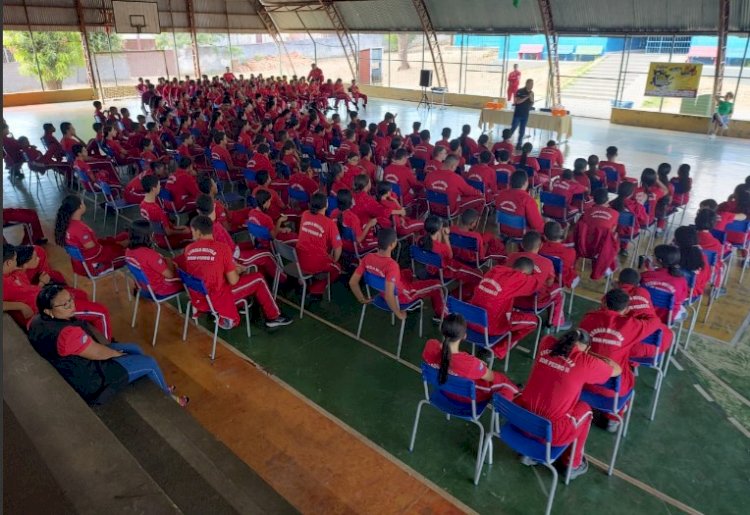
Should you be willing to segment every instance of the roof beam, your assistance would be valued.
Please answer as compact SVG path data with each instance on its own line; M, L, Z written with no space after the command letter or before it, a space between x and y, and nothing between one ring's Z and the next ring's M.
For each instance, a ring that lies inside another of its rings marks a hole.
M195 21L195 14L193 0L186 0L186 5L188 16L188 22L190 35L194 69L197 79L200 79L202 75L200 65L200 59L198 51Z
M436 33L433 26L427 7L424 0L412 0L416 11L420 19L423 31L426 38L432 59L438 82L438 86L443 87L447 87L447 78L444 64Z
M81 0L76 0L76 7L77 19L81 36L86 67L88 84L92 86L95 89L99 89L99 98L102 99L103 93L102 88L96 88L95 76L92 62L89 39L84 20L83 9ZM27 15L27 22L28 20L28 13Z
M319 0L329 18L334 29L340 41L343 50L351 71L351 78L357 78L357 57L356 45L350 32L346 26L342 17L333 0Z
M282 50L288 61L293 74L296 75L294 64L282 39L274 20L260 0L250 0L250 1L269 34L276 44L280 55Z
M551 77L550 86L550 95L553 105L561 105L561 95L558 48L558 36L555 30L552 13L551 0L538 0L539 7L542 18L548 52L548 59Z

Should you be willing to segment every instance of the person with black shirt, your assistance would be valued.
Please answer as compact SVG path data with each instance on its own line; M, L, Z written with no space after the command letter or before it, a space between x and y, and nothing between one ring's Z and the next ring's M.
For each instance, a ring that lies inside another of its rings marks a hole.
M520 89L516 92L513 100L514 112L511 128L511 135L515 132L516 128L519 128L519 135L516 149L520 149L525 133L530 111L534 103L534 96L533 87L534 83L532 79L528 79L525 84L525 87Z

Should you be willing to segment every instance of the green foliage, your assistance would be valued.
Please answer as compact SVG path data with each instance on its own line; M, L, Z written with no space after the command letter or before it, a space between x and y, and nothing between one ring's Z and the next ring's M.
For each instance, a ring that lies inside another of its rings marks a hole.
M17 62L21 73L28 76L40 76L42 80L49 89L62 89L62 80L70 76L77 67L83 66L84 62L80 33L74 32L35 32L32 37L31 33L23 31L4 31L3 36L3 45L11 50Z
M93 31L88 33L88 38L91 52L95 53L104 52L110 52L110 41L111 43L111 51L116 52L121 51L123 47L123 42L122 37L114 33L109 36L109 42L106 33Z
M155 36L156 46L158 50L175 49L175 41L177 49L191 47L191 38L189 33L181 32L177 32L173 34L168 32L163 32ZM207 46L219 44L222 37L217 34L207 33L199 33L196 37L197 46Z

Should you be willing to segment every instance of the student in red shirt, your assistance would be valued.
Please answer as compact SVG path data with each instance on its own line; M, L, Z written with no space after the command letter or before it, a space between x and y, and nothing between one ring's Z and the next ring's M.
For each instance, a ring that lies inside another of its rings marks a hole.
M657 211L657 207L663 197L668 194L668 188L659 181L656 171L650 168L645 168L642 173L640 186L636 191L640 193L645 193L647 197L646 208L648 218L647 225L650 225L656 219Z
M429 130L422 130L419 134L419 141L415 146L414 144L413 156L426 162L432 155L433 149L434 151L434 146L430 144L431 135Z
M148 168L136 175L124 188L124 199L131 204L140 204L146 196L146 194L141 181L146 175L155 175L158 179L164 175L164 167L163 163L154 161L149 164Z
M473 209L468 209L461 214L455 225L452 225L449 232L458 235L475 239L477 243L478 255L478 261L481 263L489 259L500 261L505 260L505 248L502 242L499 238L488 238L477 230L481 218L480 213ZM456 259L472 267L476 268L477 256L469 250L456 247L452 251Z
M28 244L32 243L42 245L47 243L47 239L42 228L37 212L33 209L15 208L9 208L3 207L2 214L3 223L7 225L16 223L23 224L27 230L24 230L24 234L22 244Z
M287 216L282 214L279 218L274 220L268 213L271 208L272 198L271 192L266 189L259 189L254 196L258 207L250 210L248 214L247 222L264 227L268 230L273 238L287 243L294 244L299 236L289 225ZM264 244L256 241L257 248L265 248Z
M155 240L160 247L174 249L181 248L188 244L191 240L191 233L189 228L185 226L177 226L173 225L163 208L159 203L157 199L162 186L155 175L147 175L140 180L145 194L144 198L140 204L140 213L143 218L153 223L160 223L166 235L155 234Z
M600 384L622 373L622 367L610 358L594 353L591 347L591 338L586 331L580 329L569 331L556 339L552 336L546 336L541 340L540 349L533 366L527 383L521 394L514 402L534 413L547 419L552 423L552 446L565 445L577 440L575 454L571 456L572 446L568 448L561 458L564 465L572 465L571 479L577 478L588 471L588 462L584 457L585 445L591 424L592 414L590 406L579 399L585 385Z
M295 210L290 210L289 206L284 201L277 191L271 187L271 180L267 172L261 171L256 174L256 180L257 186L252 190L253 197L259 190L266 190L271 196L271 203L267 213L273 220L277 220L284 213L290 214L296 212Z
M218 193L218 187L209 174L203 174L197 179L198 187L200 192L211 197L214 201L214 205L216 213L216 221L220 223L225 229L231 233L243 232L246 231L246 221L250 208L246 207L233 210L229 210L217 197Z
M722 284L725 266L724 257L730 255L732 251L732 245L730 241L723 245L713 235L710 231L716 227L718 216L715 212L708 209L700 209L697 214L695 220L695 227L697 231L698 243L702 250L712 251L716 253L716 262L715 266L716 272L714 279L714 284L718 286Z
M36 285L50 281L42 281L45 275L53 282L65 285L67 281L62 273L51 268L47 255L43 247L35 245L22 245L15 247L16 253L17 266L23 270L31 284Z
M360 98L363 99L363 109L366 109L367 104L368 100L368 96L360 91L359 87L356 83L356 80L352 79L349 89L351 93L353 100L355 109L359 110L358 103Z
M679 321L685 319L686 313L683 305L689 294L687 282L680 269L679 265L681 257L679 248L671 245L659 245L654 248L654 257L656 261L657 268L649 271L645 266L641 273L641 281L643 285L672 293L674 297L674 307L672 315L674 321ZM669 314L662 309L658 309L657 312L663 322L667 322Z
M353 197L351 191L347 189L340 189L336 195L338 208L331 212L330 217L336 221L340 234L342 234L344 227L351 229L354 237L359 247L360 252L366 252L374 249L377 245L377 239L373 230L377 224L377 218L371 218L364 224L357 214L352 210L353 202ZM343 248L345 251L351 254L355 252L354 243L348 239L342 238Z
M265 317L265 327L273 328L291 324L292 320L284 316L279 309L262 275L256 272L242 273L243 269L234 262L231 249L224 243L216 241L213 236L214 224L208 216L198 215L192 220L190 225L194 242L187 246L183 255L178 258L178 265L188 273L202 280L207 290L214 308L220 316L219 326L226 329L237 326L241 320L235 302L245 298L252 297L258 302ZM206 298L191 293L191 302L193 306L193 314L208 311Z
M408 151L400 147L395 153L391 163L383 170L383 180L398 185L401 192L401 199L405 207L408 206L416 199L423 196L423 188L417 179L415 174L408 162Z
M81 252L89 269L93 274L97 274L100 269L105 269L113 266L117 268L124 266L124 247L128 246L127 233L120 233L114 237L98 238L93 230L83 222L82 218L86 211L85 204L78 195L68 195L63 200L57 212L55 224L55 242L62 247L68 245L78 248ZM82 265L76 261L72 261L73 271L79 275L87 275Z
M414 236L423 230L423 222L406 216L406 211L401 205L392 190L392 184L386 181L382 181L377 184L376 194L375 198L385 209L383 215L377 219L381 228L388 228L395 227L399 237Z
M540 170L539 164L536 158L530 155L533 150L533 145L529 142L525 142L522 147L520 154L513 156L512 163L521 166L527 166L533 169L534 175L535 179Z
M152 289L156 295L166 296L183 291L182 283L175 271L174 266L170 259L161 255L153 249L154 236L148 220L134 220L130 227L129 234L130 243L125 253L126 260L141 269L147 278Z
M480 153L478 163L471 166L466 175L466 179L469 180L480 182L484 185L484 194L486 202L491 202L494 198L497 191L497 175L495 170L491 165L493 157L490 152L485 150Z
M681 164L678 169L677 173L677 177L671 179L672 189L673 193L672 200L672 207L684 207L689 203L690 197L690 192L692 188L692 180L690 177L691 166L687 164ZM680 193L676 193L679 187Z
M373 161L372 147L365 143L361 143L359 147L360 158L359 165L370 178L371 181L376 182L378 179L378 166Z
M246 269L252 266L256 267L271 283L274 281L278 270L277 263L272 253L264 249L255 249L251 241L246 241L238 243L234 241L228 231L219 223L217 223L217 214L215 208L217 204L211 196L203 194L196 200L197 211L199 215L203 215L208 217L214 222L213 231L213 235L215 240L226 244L232 251L232 256L234 260ZM286 275L282 272L280 279L282 283L286 281Z
M647 199L646 195L642 193L636 195L636 184L628 181L621 183L618 187L618 196L609 203L610 207L619 213L628 212L634 215L635 223L635 227L623 226L618 225L617 232L621 238L635 238L639 234L641 226L645 225L648 221L648 214L645 209L644 205ZM620 256L628 256L627 247L628 243L624 240L620 242Z
M566 168L562 173L559 178L553 181L550 188L551 193L563 196L568 207L567 213L570 215L579 211L583 205L583 197L589 193L585 186L573 179L573 172ZM565 215L561 207L544 205L543 208L543 214L548 217L561 218ZM574 197L578 197L578 200L574 202Z
M427 174L441 169L443 162L446 158L451 147L436 145L433 151L431 159L426 163L424 171Z
M698 233L695 226L681 226L676 229L674 233L674 244L680 249L680 268L683 272L695 274L695 278L691 294L694 296L702 295L705 290L707 285L711 278L712 272L706 256L698 243ZM714 284L720 287L716 282Z
M5 243L3 247L3 311L9 311L14 320L23 327L27 327L29 321L38 312L36 300L43 288L49 284L58 284L64 287L77 302L81 317L89 321L105 334L109 335L112 328L109 311L104 305L90 301L86 292L65 285L57 281L51 276L45 272L41 273L36 284L32 283L26 271L18 265L18 250L12 245ZM32 252L32 259L29 263L30 266L38 265L38 258L33 257L36 253Z
M197 184L196 175L191 158L180 157L178 161L178 168L168 177L165 187L171 194L173 198L175 209L179 212L192 211L195 207L195 201L200 192Z
M502 140L495 143L491 148L491 152L495 155L502 150L506 150L511 157L514 152L515 147L512 141L512 132L508 129L504 129L501 134Z
M511 266L495 266L485 273L483 278L475 290L470 303L487 311L489 324L488 333L490 337L502 335L509 331L511 332L511 347L516 345L521 339L535 330L537 326L537 320L534 315L513 310L513 303L516 298L532 294L544 284L539 276L533 275L534 263L529 258L519 257ZM492 350L497 358L504 359L509 349L506 339L501 344L495 345ZM484 330L475 326L475 330Z
M465 160L470 158L479 152L479 147L476 141L472 138L469 135L471 131L471 126L467 124L462 126L462 131L461 136L458 138L459 140L462 154Z
M461 176L455 173L456 168L458 164L458 157L450 154L442 163L441 169L431 172L427 176L425 180L425 189L447 194L450 213L453 214L459 213L471 208L481 211L484 207L485 202L482 193L467 184ZM440 215L447 215L447 213L434 213Z
M72 150L75 157L74 166L84 172L91 182L91 187L95 191L99 191L98 180L107 183L111 188L119 190L122 186L116 173L111 166L103 166L94 168L93 162L91 165L87 158L86 149L81 145L75 145Z
M629 316L633 316L637 317L643 315L651 317L658 317L653 305L649 291L644 288L640 285L641 280L640 273L636 270L632 268L625 268L620 271L616 287L624 291L629 297L629 301L626 313ZM657 352L657 347L639 342L633 346L630 353L630 357L641 358L654 357ZM669 349L673 339L673 333L665 324L661 324L662 338L662 342L658 349L659 354L665 352ZM606 302L603 297L602 302Z
M271 162L269 157L270 149L268 145L264 143L257 146L256 151L247 163L247 168L251 169L257 172L262 170L268 172L273 180L275 177L275 168Z
M514 171L510 178L510 189L500 191L495 198L495 203L497 210L523 217L526 221L526 229L541 232L543 229L544 222L539 210L539 207L536 201L527 191L529 185L528 176L524 170ZM523 236L518 230L501 226L501 231L509 236L516 237Z
M454 258L454 253L450 243L449 235L452 229L443 219L434 215L429 215L424 223L425 234L419 241L419 247L423 250L437 254L441 257L443 277L446 280L456 279L462 284L462 295L464 299L469 299L473 294L475 288L483 277L481 272L474 267L463 263ZM438 277L440 270L434 267L428 266L425 270L430 277ZM469 210L464 213L465 215L474 210Z
M446 382L449 375L470 379L476 384L476 402L486 402L495 392L510 400L518 393L518 389L506 375L492 370L480 359L466 352L460 351L460 344L466 337L467 324L463 317L459 314L448 314L441 323L442 341L433 339L427 340L422 356L424 362L438 369L438 381L441 385ZM458 396L457 401L464 400Z
M567 331L573 324L565 320L564 311L564 295L555 280L555 273L551 260L539 255L542 243L541 235L535 231L530 231L524 235L521 246L523 250L512 254L508 258L508 265L512 266L515 261L521 257L529 258L534 264L534 274L539 276L543 285L536 291L534 296L527 296L519 298L515 306L527 309L534 309L534 297L536 297L538 305L543 305L551 302L552 306L549 320L551 325Z
M629 361L633 347L657 330L662 327L659 318L651 314L628 315L629 295L620 289L612 289L604 297L604 302L600 308L585 315L580 324L580 329L587 331L591 337L591 348L593 352L606 357L617 363L622 370L620 389L619 393L622 397L631 391L635 384L635 379ZM599 385L591 384L584 388L596 394L611 397L616 393ZM620 424L611 414L606 414L608 421L607 431L616 432ZM621 412L625 411L630 403L621 407Z
M360 282L363 275L368 272L385 279L385 290L383 295L387 304L399 320L405 320L407 312L401 310L401 306L419 299L431 298L434 314L433 321L438 321L442 319L444 311L443 289L438 279L416 280L409 269L401 270L398 263L391 256L398 243L396 231L392 229L381 229L378 233L378 252L365 255L349 281L349 285L353 293L359 302L363 304L370 302L363 294L360 286Z
M571 246L563 243L563 230L561 225L555 221L548 221L544 227L544 241L538 253L543 256L553 256L562 260L562 283L564 287L569 288L575 287L580 281L580 279L575 268L577 259L576 250Z
M498 192L500 190L509 188L510 181L510 177L515 171L515 166L510 163L512 153L505 149L502 149L494 153L497 162L494 166ZM501 174L505 175L505 180L502 184L498 178Z
M558 147L556 141L552 140L549 140L546 146L541 149L539 153L539 158L548 160L552 169L557 168L562 168L564 163L564 157L562 153Z
M616 232L618 223L619 213L613 209L607 206L608 198L608 191L604 188L599 188L593 192L593 205L586 208L582 216L569 233L568 241L573 243L577 256L592 260L591 279L596 280L612 272L618 267L617 254L620 247Z
M301 271L306 274L317 274L328 273L332 284L340 276L341 269L338 263L342 252L342 244L338 228L334 220L327 218L325 214L328 204L327 197L321 193L316 193L311 198L309 210L303 213L300 223L298 240L296 245ZM328 283L327 279L314 278L310 287L310 294L316 300L320 299Z
M228 140L226 134L222 130L214 133L212 140L213 142L211 146L211 159L223 161L231 172L235 173L242 169L244 163L234 159L228 149Z
M620 181L625 180L626 176L626 169L624 164L617 162L618 152L618 148L614 146L609 146L606 150L606 160L599 163L599 167L602 168L609 167L615 169L618 173Z

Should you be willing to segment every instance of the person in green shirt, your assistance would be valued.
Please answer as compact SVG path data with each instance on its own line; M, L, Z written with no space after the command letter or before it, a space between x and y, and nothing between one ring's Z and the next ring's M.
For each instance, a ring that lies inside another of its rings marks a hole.
M732 92L727 92L725 96L716 96L717 107L712 119L713 125L711 137L715 137L719 131L725 132L728 128L730 118L733 112L733 102L734 96Z

